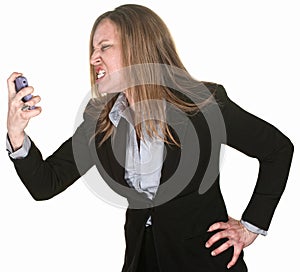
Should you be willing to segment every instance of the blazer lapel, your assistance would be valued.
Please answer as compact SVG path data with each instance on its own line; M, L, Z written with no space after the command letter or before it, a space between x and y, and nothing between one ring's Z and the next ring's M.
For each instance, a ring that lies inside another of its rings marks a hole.
M163 204L168 197L172 194L173 188L176 192L178 186L174 186L169 183L169 181L173 183L173 181L170 181L174 174L176 175L176 171L180 162L181 156L181 147L179 147L174 144L169 144L165 143L164 158L161 177L160 181L160 185L156 194L155 199L156 205ZM186 133L189 121L189 119L186 114L176 109L171 105L167 104L167 123L170 131L177 142L182 145L185 140ZM167 140L170 141L170 139Z
M129 187L127 183L124 178L125 172L125 167L126 145L126 133L127 125L125 120L122 117L116 130L115 134L105 141L99 149L97 149L97 152L99 160L103 169L113 182L116 182L127 187Z

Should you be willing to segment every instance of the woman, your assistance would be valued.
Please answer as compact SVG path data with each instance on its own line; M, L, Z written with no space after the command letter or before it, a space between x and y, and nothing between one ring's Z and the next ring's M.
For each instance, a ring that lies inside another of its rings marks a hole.
M36 200L46 200L63 191L95 165L108 185L121 195L127 198L129 206L126 212L125 234L126 248L123 271L228 271L248 271L243 258L243 248L251 244L259 234L266 234L276 207L282 194L287 180L294 147L289 139L273 126L244 110L229 99L223 86L217 84L197 81L190 76L181 62L168 29L160 18L152 11L140 5L123 5L98 17L91 31L90 48L91 80L93 96L86 108L83 121L72 137L65 142L45 161L34 143L24 132L29 120L41 112L41 108L37 106L31 110L26 110L21 98L34 91L30 86L15 94L14 81L21 73L13 73L8 80L9 97L8 126L8 148L10 156L23 183ZM260 161L260 169L255 190L241 220L236 220L228 216L219 185L219 163L220 146L224 143ZM40 100L40 96L34 96L25 106L35 106Z

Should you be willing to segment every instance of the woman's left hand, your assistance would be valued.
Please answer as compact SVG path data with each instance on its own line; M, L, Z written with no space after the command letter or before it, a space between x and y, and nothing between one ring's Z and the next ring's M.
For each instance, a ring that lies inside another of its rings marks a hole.
M207 248L211 247L214 243L223 238L229 239L219 247L211 252L212 256L215 256L226 250L233 245L234 251L233 256L231 260L227 266L228 269L234 266L242 250L246 247L253 243L253 241L257 238L258 234L256 234L250 231L239 221L229 217L229 220L226 222L218 222L211 225L207 232L218 230L222 230L215 234L207 241L205 245Z

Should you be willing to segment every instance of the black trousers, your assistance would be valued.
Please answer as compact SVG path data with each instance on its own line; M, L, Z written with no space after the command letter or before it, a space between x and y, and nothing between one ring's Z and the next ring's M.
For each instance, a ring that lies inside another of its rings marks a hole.
M152 228L153 227L149 226L145 228L144 234L140 256L138 268L137 272L157 272L161 271L159 269L156 252L154 242Z

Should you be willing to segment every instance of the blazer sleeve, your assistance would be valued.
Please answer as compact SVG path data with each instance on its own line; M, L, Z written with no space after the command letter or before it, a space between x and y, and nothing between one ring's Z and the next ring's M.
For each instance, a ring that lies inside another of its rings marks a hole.
M264 230L268 230L275 210L285 188L288 177L294 149L293 145L288 137L271 124L246 111L232 101L231 101L222 85L218 85L216 93L216 98L220 103L226 129L226 141L223 143L238 150L251 157L259 159L259 172L255 188L249 203L242 216L242 219Z
M31 143L31 147L27 156L21 159L11 159L18 174L21 180L31 195L36 200L46 200L51 198L63 191L77 180L82 175L91 168L94 164L89 151L89 140L86 127L86 123L84 120L72 136L67 140L50 156L44 160L41 153L32 140ZM76 161L73 151L73 146L76 145L76 152L80 153L81 159Z

